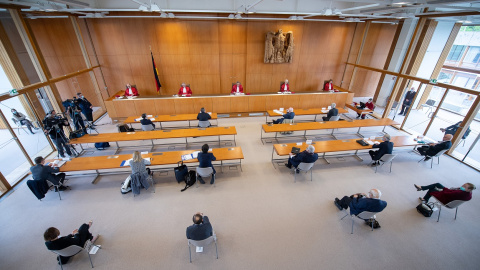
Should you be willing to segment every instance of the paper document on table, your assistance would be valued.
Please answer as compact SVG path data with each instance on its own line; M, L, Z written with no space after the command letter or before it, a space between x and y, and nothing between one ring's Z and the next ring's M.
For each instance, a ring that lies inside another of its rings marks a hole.
M182 155L181 157L182 161L185 161L193 159L193 158L192 154L185 154L187 155Z
M304 143L301 142L296 143L297 146L300 146Z
M328 113L328 110L323 110L322 108L322 113Z
M306 140L306 144L312 144L312 140Z
M196 159L198 157L198 153L200 153L200 151L196 151L191 154L192 156L192 158Z
M99 249L100 249L101 245L93 245L90 251L89 250L89 254L96 254Z
M275 110L273 110L274 112L280 115L283 115L283 111Z
M363 140L366 141L369 145L373 145L375 143L373 141L369 140Z
M155 121L157 119L153 118L150 118L151 121Z
M142 154L140 155L144 155L150 153L147 151L145 151L140 153Z
M139 121L143 118L138 118L136 119L135 120L135 121Z
M66 162L65 160L54 160L53 162L49 162L45 165L47 166L51 166L50 165L54 167L59 167L63 166Z
M127 160L123 160L120 165L122 167L126 166L130 166L129 162L131 162L129 161L133 159L129 159Z
M153 117L153 115L147 115L148 119L149 118Z

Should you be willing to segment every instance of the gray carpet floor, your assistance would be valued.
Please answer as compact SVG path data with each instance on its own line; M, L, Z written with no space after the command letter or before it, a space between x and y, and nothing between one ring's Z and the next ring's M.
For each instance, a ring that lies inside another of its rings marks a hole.
M245 158L242 173L237 167L226 168L222 174L218 168L216 188L209 184L179 192L183 185L175 182L173 172L155 174L155 193L143 190L140 196L120 195L120 184L128 174L101 176L95 184L91 184L92 176L71 177L69 181L71 189L62 193L62 200L53 192L47 193L44 201L38 201L24 183L0 203L0 269L59 269L54 254L46 249L43 239L44 229L55 225L64 236L91 218L94 222L91 232L102 234L98 242L103 247L92 258L95 269L422 269L478 269L480 248L479 212L480 204L478 190L474 191L473 199L459 208L458 217L454 220L455 210L443 209L440 222L436 222L437 212L429 219L417 213L418 198L424 192L417 192L412 185L439 182L447 186L459 186L468 181L480 186L478 172L444 155L432 170L429 163L416 163L421 158L407 149L394 149L398 155L389 174L388 166L380 168L378 174L368 165L368 153L362 153L363 163L354 157L330 158L330 165L320 158L314 167L312 182L309 175L300 175L294 183L292 174L282 165L274 167L271 162L272 144L260 142L260 127L264 117L219 119L219 126L235 125L238 133L237 145L242 147ZM382 228L372 231L360 220L355 220L354 235L350 234L351 219L340 220L343 215L333 204L333 198L360 192L366 192L372 188L380 189L389 206L377 216ZM198 210L208 215L217 234L219 259L215 259L215 249L213 245L204 248L204 253L192 253L193 264L189 263L185 228L191 224L191 217ZM74 257L64 269L89 269L88 256L83 253ZM99 127L99 132L113 132L115 128L107 117ZM109 155L112 150L100 152L87 151L85 155ZM365 129L365 135L379 134L380 128ZM391 128L386 128L391 135L401 134ZM354 138L354 135L342 135L341 138ZM130 153L135 149L129 148L121 153ZM301 141L297 138L284 141Z

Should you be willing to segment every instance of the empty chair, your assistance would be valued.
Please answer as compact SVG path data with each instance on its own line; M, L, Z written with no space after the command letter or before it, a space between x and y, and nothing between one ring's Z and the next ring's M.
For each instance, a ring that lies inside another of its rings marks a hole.
M146 125L141 125L142 131L150 131L154 130L154 127L150 124Z
M85 243L84 247L81 247L76 245L72 245L65 248L61 250L49 250L52 252L56 254L57 256L57 260L58 260L62 270L63 270L63 266L61 262L60 256L65 257L70 257L75 255L81 252L81 251L85 250L88 255L91 265L92 268L94 268L90 255L89 251L93 245L89 239Z
M327 121L337 121L341 118L340 117L339 115L335 116L329 117L331 118Z
M195 246L196 247L204 247L213 242L215 243L216 253L216 258L218 259L217 239L215 233L214 232L213 235L203 240L196 241L194 240L188 239L188 245L189 251L190 263L192 263L191 254L191 245Z
M455 209L455 221L457 216L458 208L459 206L466 202L467 201L459 200L455 200L450 202L446 204L444 204L434 196L432 195L433 199L434 197L436 201L435 203L439 208L437 222L439 222L442 206L443 206L449 209Z
M19 135L20 133L20 129L24 130L26 134L28 132L25 130L25 126L21 124L22 123L14 118L11 118L14 123L17 127L17 131Z
M433 168L433 161L434 157L437 157L437 164L439 164L439 157L445 153L445 152L449 150L450 149L446 149L439 151L436 155L431 158L431 168ZM420 160L418 162L425 160L425 158L428 156L425 156Z
M209 121L199 121L198 123L198 127L205 128L210 127L211 125Z
M199 183L198 177L206 178L211 176L212 177L214 186L215 186L215 175L212 167L200 168L202 167L196 167L196 175L197 189L199 185L198 181Z
M298 172L304 171L306 174L309 170L310 171L311 177L311 181L313 181L313 167L315 163L314 162L310 163L306 163L302 162L297 166L297 168L292 167L293 171L294 171L295 179L294 177L294 182L296 182L296 178L297 174L296 170L300 171Z
M385 154L380 158L379 162L382 164L380 166L382 166L386 163L390 162L390 174L391 172L393 160L396 156L396 154ZM379 166L377 166L375 166L375 173L376 173Z
M352 234L353 234L353 230L354 222L355 217L359 218L363 220L369 219L373 219L372 226L372 232L373 230L373 224L375 223L376 215L379 212L374 212L364 211L356 215L351 215L352 222L351 233ZM350 214L346 213L346 215L345 216L341 218L341 220Z

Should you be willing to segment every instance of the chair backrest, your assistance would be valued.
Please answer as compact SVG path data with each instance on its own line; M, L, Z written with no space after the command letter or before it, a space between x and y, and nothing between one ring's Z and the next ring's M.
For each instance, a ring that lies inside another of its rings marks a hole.
M340 118L340 116L336 115L338 116L331 116L329 120L330 121L338 121Z
M391 162L396 156L396 154L384 154L381 158L382 161L386 163Z
M307 171L311 169L312 169L313 165L314 167L314 162L310 163L306 163L302 162L297 166L297 169L299 169L303 171Z
M210 127L211 125L209 121L208 120L206 121L200 121L198 122L198 126L203 128Z
M396 108L398 105L398 101L394 101L392 105L392 110Z
M467 201L459 200L455 200L453 201L452 201L445 205L445 207L450 208L456 208L460 206L462 204L466 202Z
M294 123L294 119L284 119L283 123L288 124Z
M188 243L189 245L191 244L197 247L203 247L211 243L215 240L215 236L213 235L203 240L196 240L188 239Z
M375 214L379 213L378 212L374 212L364 211L355 216L359 217L357 218L365 219L374 218Z
M14 123L18 126L22 126L21 125L20 121L18 121L14 118L11 118Z
M447 151L450 149L444 149L440 151L434 156L437 157L438 157L442 155Z
M213 168L211 167L202 168L200 167L196 167L196 170L197 174L201 176L202 177L208 177L213 174Z
M429 99L426 101L426 104L430 106L434 106L436 102L435 100Z
M51 250L52 252L56 254L64 257L68 257L73 256L77 254L83 250L83 248L79 246L75 245L72 245L60 250Z
M141 126L143 131L150 131L154 130L154 127L150 124L146 125L143 125Z

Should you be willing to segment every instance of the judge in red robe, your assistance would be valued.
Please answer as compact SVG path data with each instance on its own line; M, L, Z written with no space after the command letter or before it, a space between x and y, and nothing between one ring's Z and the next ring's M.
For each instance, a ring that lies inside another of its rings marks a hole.
M329 82L325 83L324 87L324 91L327 91L334 90L333 82L331 79Z
M231 94L242 93L243 93L243 86L239 83L241 82L236 81L238 82L236 84L232 86Z
M125 95L126 97L133 96L137 96L139 95L137 90L136 88L131 86L130 84L126 84L126 88L124 96Z
M284 83L282 84L280 88L280 92L290 92L289 87L289 83L287 79L286 79Z
M192 92L189 86L186 86L185 82L184 84L183 82L179 90L178 95L178 96L187 95L192 95Z

